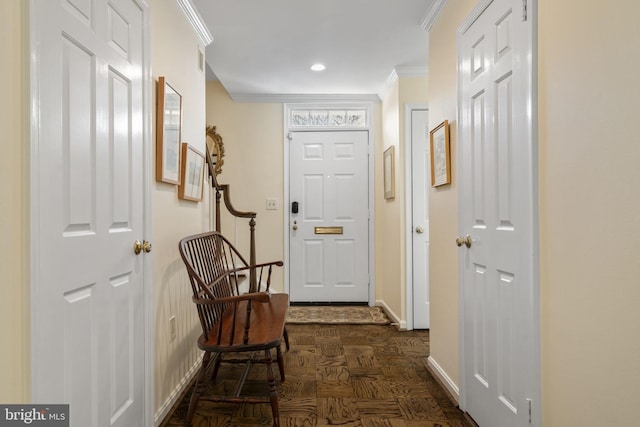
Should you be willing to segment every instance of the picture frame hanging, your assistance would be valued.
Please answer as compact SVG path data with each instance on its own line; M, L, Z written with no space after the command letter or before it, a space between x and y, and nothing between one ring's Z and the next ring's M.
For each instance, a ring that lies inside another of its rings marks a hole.
M180 184L181 146L180 148L181 136L182 102L182 96L166 81L164 77L160 76L157 83L156 139L156 180L162 182L178 185Z
M451 170L450 147L449 127L448 120L445 120L430 131L430 150L431 182L432 188L451 183Z
M200 202L203 198L203 185L205 165L205 155L187 143L182 143L181 158L182 158L181 171L181 182L178 188L178 199Z
M395 196L395 146L391 146L384 151L383 159L384 181L384 199L393 199Z

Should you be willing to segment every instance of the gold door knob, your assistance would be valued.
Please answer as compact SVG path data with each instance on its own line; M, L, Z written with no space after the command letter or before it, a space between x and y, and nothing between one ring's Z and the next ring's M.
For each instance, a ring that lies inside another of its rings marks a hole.
M146 253L152 252L151 251L152 246L151 243L145 240L144 239L142 243L138 240L137 239L134 243L133 248L134 248L134 252L137 256L140 252L144 251Z
M464 238L459 236L456 239L456 243L458 247L460 247L464 244L467 248L470 248L472 244L472 239L470 235L466 235Z
M416 233L420 234L424 233L424 228L420 226L417 226L416 229Z

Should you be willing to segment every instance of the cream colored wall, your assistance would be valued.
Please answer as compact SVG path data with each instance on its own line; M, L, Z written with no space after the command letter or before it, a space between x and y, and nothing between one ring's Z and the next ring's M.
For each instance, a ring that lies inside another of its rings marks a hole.
M239 211L252 211L257 213L256 222L256 257L258 262L263 262L284 259L283 225L285 208L284 203L284 168L283 103L244 103L234 102L219 82L208 82L207 87L207 125L216 126L218 133L222 136L225 150L224 164L217 180L222 184L229 184L232 204ZM247 220L239 219L235 221L227 215L222 215L222 232L233 241L237 241L237 246L248 260L249 254L249 229ZM272 285L275 291L282 291L284 287L283 268L273 270ZM277 198L277 210L266 210L266 198Z
M402 325L407 320L406 297L407 288L406 269L406 235L405 158L405 104L426 103L428 81L426 77L400 77L394 83L382 102L381 115L382 137L376 141L375 175L376 231L375 265L376 271L376 303L382 305ZM383 152L391 146L395 146L395 198L385 200L383 196Z
M30 385L29 362L30 329L29 284L25 253L28 249L28 182L26 178L28 149L28 105L26 93L29 83L26 62L28 46L26 15L27 9L26 3L18 0L0 1L0 55L3 64L0 68L0 83L4 100L0 107L0 127L3 131L2 155L0 155L0 175L0 245L0 341L2 345L0 352L0 402L5 404L29 402Z
M152 193L153 231L153 269L155 316L155 403L156 417L161 417L169 408L172 399L176 398L190 369L201 352L197 350L196 339L200 332L196 313L191 300L191 289L186 272L178 252L178 242L182 237L204 231L208 223L208 204L206 200L200 203L179 200L177 196L178 186L154 181ZM163 76L183 97L182 141L187 142L204 153L205 146L205 74L198 69L198 50L204 48L175 0L151 0L151 47L153 87L153 111L155 111L155 86L158 76ZM177 338L170 340L169 319L173 315L176 319ZM155 141L155 119L154 115L154 131L152 140Z
M459 384L458 329L458 251L454 243L458 225L457 132L457 78L456 33L459 25L475 6L475 0L461 0L454 2L448 2L430 31L429 36L430 67L429 72L429 126L431 130L443 121L448 119L450 127L451 172L452 170L451 184L431 189L429 205L430 225L430 303L431 308L430 327L431 357L446 373L455 384Z
M640 257L638 253L640 206L640 140L638 132L638 118L640 114L640 33L637 27L640 4L634 0L617 1L615 7L599 2L540 0L539 6L539 155L541 278L541 312L543 425L553 427L584 425L630 426L638 424L637 407L640 373L640 309Z
M640 85L636 76L640 61L640 34L635 29L635 18L640 12L640 4L628 0L612 9L605 4L572 0L559 4L550 0L540 0L539 5L538 70L540 265L542 426L609 425L624 426L637 424L635 403L640 375L640 342L637 330L640 319L637 303L640 299L640 266L635 243L640 236L635 225L639 217L640 149L636 123L640 104ZM458 383L457 288L457 255L451 241L456 231L457 196L455 171L452 186L444 191L431 191L431 246L443 249L432 252L431 294L432 308L431 354L454 381ZM474 5L472 1L447 4L430 33L430 125L455 116L456 94L455 69L455 37L457 28ZM456 149L455 125L451 127L452 151Z
M404 249L402 245L403 226L401 225L404 198L403 189L400 185L403 181L402 170L399 166L400 152L400 105L399 101L400 83L396 79L382 103L381 113L382 127L382 139L377 142L381 146L375 150L375 167L376 171L375 188L375 212L376 248L375 252L376 284L376 303L384 306L397 320L401 320L402 312L402 294L404 270L403 259ZM395 198L384 200L383 161L383 152L390 147L395 147Z

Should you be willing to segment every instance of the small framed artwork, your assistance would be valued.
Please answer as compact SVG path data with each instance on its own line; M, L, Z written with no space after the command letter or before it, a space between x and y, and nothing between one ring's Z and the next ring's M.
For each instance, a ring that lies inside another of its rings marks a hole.
M384 199L391 199L395 197L395 178L394 180L395 172L395 146L391 146L384 151L383 162L384 168Z
M182 99L181 95L170 85L166 82L164 77L159 77L157 87L157 106L156 129L156 180L162 182L179 185L180 183L180 147L181 133Z
M203 182L205 158L203 154L187 143L182 143L182 149L181 182L178 188L178 198L193 201L201 201L203 197Z
M451 183L450 147L449 136L449 128L448 121L445 120L430 132L430 146L431 186L435 187Z

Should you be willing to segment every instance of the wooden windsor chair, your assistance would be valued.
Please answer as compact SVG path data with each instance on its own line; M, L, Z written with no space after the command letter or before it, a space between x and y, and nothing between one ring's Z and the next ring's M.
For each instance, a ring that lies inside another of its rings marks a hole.
M188 409L185 426L190 427L199 400L252 404L267 403L271 405L274 426L279 426L278 393L273 367L273 350L275 350L281 381L286 380L281 349L283 339L288 351L289 345L285 323L289 299L287 294L270 294L272 267L284 265L281 261L250 265L230 242L218 232L214 231L183 238L179 244L179 250L189 275L193 296L202 328L202 332L197 342L199 348L205 352ZM213 363L211 381L215 381L222 363L245 364L244 369L238 379L235 390L228 395L202 395L208 382L207 372ZM266 365L266 379L269 391L268 396L249 396L242 392L251 366L256 363ZM242 284L251 270L256 275L258 288L246 293L241 293Z

